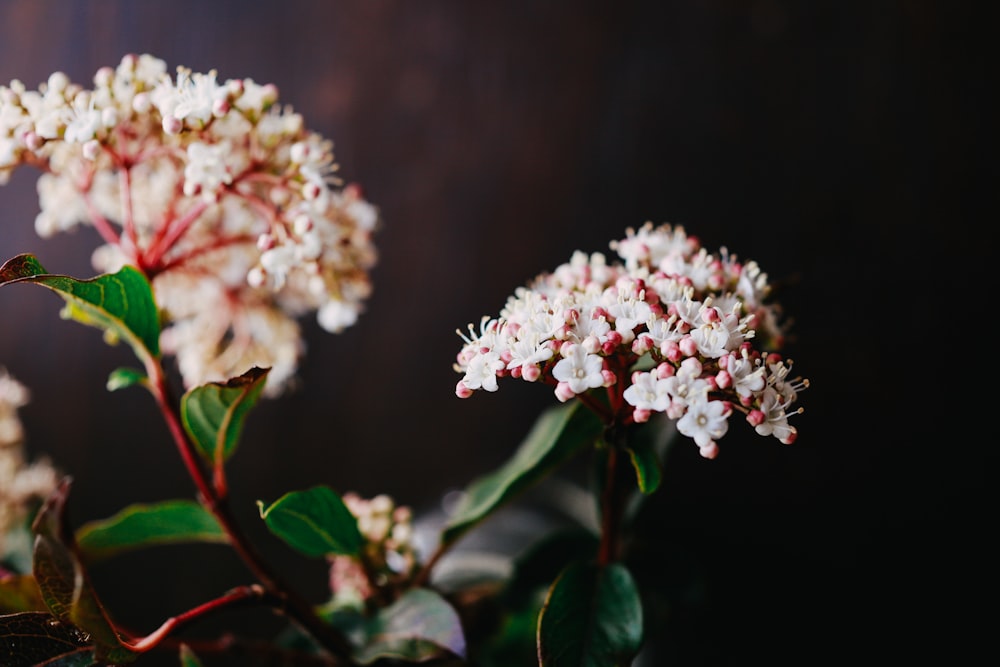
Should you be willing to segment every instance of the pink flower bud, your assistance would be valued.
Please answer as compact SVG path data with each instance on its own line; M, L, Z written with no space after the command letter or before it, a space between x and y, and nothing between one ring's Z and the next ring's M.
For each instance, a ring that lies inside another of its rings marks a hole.
M680 361L682 359L683 355L677 342L675 341L665 341L661 346L661 353L670 361L675 363Z
M180 133L183 128L183 124L182 120L172 116L166 116L162 122L162 126L165 133L169 135L176 135Z
M682 353L688 357L692 357L696 355L698 350L697 345L693 338L689 336L682 339L678 344Z
M472 396L474 392L465 385L464 381L459 381L456 386L456 392L457 397L462 398L468 398Z
M728 372L724 370L720 370L716 375L714 379L716 386L720 388L725 389L731 386L732 382L732 376Z
M636 408L633 413L633 419L635 423L643 423L648 421L652 413L650 410L646 409Z
M672 364L666 362L662 362L655 368L656 374L657 379L663 379L671 377L675 374L675 369Z
M610 370L604 369L601 373L603 380L602 386L607 387L612 386L617 383L617 375Z
M755 427L761 424L765 421L766 417L765 413L760 410L755 409L750 411L747 415L746 420L750 425Z
M555 395L560 402L565 402L575 397L576 395L567 382L559 382L555 389Z
M535 382L541 375L541 369L535 365L527 365L527 364L521 367L522 378L529 382Z

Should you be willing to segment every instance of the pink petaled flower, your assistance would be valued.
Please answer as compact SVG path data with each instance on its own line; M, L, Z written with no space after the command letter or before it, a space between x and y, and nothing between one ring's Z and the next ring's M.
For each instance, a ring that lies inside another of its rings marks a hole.
M465 399L480 389L496 391L503 376L549 384L559 402L580 398L608 423L642 422L659 412L677 421L679 431L696 441L704 457L717 455L717 440L727 432L730 415L740 411L757 432L790 443L796 432L787 422L799 390L808 386L807 379L787 379L791 366L771 356L785 339L777 308L767 303L769 284L755 262L742 262L728 252L710 253L682 228L648 223L638 230L627 229L626 238L611 243L623 262L611 263L601 253L574 252L570 261L516 289L496 318L485 316L478 335L470 325L454 369L463 375L455 394ZM606 400L596 400L591 393L604 392Z
M150 278L158 303L165 311L164 352L175 355L186 385L225 380L255 366L271 368L265 392L275 396L293 377L303 352L297 318L312 312L323 329L336 333L354 324L371 290L369 272L377 260L372 238L380 217L357 186L340 183L330 141L306 128L301 116L278 104L277 88L248 79L220 81L215 70L201 74L180 66L172 79L164 62L149 55L128 55L115 68L104 67L94 77L94 89L86 89L57 72L33 91L17 80L0 87L0 183L5 183L13 170L26 163L41 169L36 230L43 238L88 223L104 241L91 258L97 271L112 272L130 263Z

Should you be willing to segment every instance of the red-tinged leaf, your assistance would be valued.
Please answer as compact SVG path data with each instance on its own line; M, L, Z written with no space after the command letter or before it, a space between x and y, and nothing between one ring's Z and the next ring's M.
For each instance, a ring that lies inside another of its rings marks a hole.
M628 570L621 563L604 566L578 560L566 568L552 586L539 616L538 633L538 653L540 667L624 667L631 665L641 646L643 639L643 611L637 587Z
M160 330L159 314L149 282L135 267L126 266L114 274L101 275L87 280L79 280L68 276L48 273L34 255L23 254L10 259L0 267L0 286L22 282L40 285L58 293L66 302L63 316L103 330L110 343L122 339L132 347L139 359L145 363L160 356L159 340Z
M49 497L36 516L33 526L35 537L33 560L33 571L43 600L51 613L62 623L76 627L88 635L95 646L95 654L98 659L113 663L125 663L133 661L137 655L123 644L119 635L100 603L78 556L65 512L71 481L66 477Z
M73 626L61 622L46 612L24 612L0 617L0 665L7 667L84 667L95 664L93 649L88 636Z
M210 383L193 388L181 398L181 415L184 427L204 459L211 465L217 465L229 458L234 452L247 415L256 402L265 384L269 369L253 368L240 376L223 383Z
M32 575L10 575L0 578L0 612L4 614L31 611L46 611L47 609L43 600L36 582Z

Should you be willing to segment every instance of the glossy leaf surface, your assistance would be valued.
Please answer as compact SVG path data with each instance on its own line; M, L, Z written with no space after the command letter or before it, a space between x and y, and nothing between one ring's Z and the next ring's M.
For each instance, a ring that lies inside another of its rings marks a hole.
M21 254L0 265L0 286L22 282L37 284L56 292L66 301L64 316L103 330L110 341L125 340L144 363L160 356L159 340L160 328L158 312L149 283L135 267L126 266L114 274L103 275L87 280L79 280L66 276L48 273L33 254Z
M182 397L181 414L185 429L198 450L210 465L227 460L234 452L248 412L255 405L266 380L268 369L253 368L242 375L223 383L210 383L193 388Z
M382 658L419 662L450 653L459 657L465 657L466 646L460 620L452 606L436 593L427 589L414 589L407 592L391 605L382 609L367 625L367 645L355 652L354 659L362 664L369 664Z
M640 649L643 638L643 611L638 591L630 572L620 564L602 566L578 560L565 569L553 585L539 616L538 637L539 660L542 667L624 667L631 664Z
M227 542L226 534L211 513L198 503L188 500L172 500L151 504L133 504L107 519L89 522L80 527L76 533L77 546L84 559L90 561L104 558L126 551L149 546L189 542L204 542L223 543Z
M325 486L317 486L307 490L289 492L266 508L263 502L258 501L260 515L272 533L303 554L313 557L323 557L329 554L356 555L363 545L363 538L358 528L356 519L336 492Z
M573 401L544 411L526 438L510 460L495 471L477 479L467 488L465 498L445 526L442 539L445 544L450 544L520 492L543 478L583 448L593 443L602 431L602 425L597 416L577 401Z

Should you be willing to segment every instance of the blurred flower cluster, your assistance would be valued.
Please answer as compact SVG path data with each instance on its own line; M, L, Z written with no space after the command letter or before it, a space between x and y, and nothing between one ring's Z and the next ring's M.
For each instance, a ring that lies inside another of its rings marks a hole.
M323 329L334 333L354 324L371 290L368 272L377 260L371 237L380 217L357 186L340 182L330 141L304 127L302 116L279 104L277 87L245 79L217 80L217 72L197 73L180 66L172 79L164 62L149 55L128 55L116 68L104 67L95 74L91 90L74 83L58 71L34 91L16 80L0 88L0 184L21 164L41 169L37 186L41 208L34 225L42 238L89 223L104 241L91 255L96 270L111 273L127 263L139 268L152 282L158 303L169 321L162 337L164 352L175 355L186 386L227 379L254 364L271 368L266 391L274 396L292 379L304 349L297 317L313 311Z
M55 489L59 475L46 458L30 463L26 459L23 443L24 439L22 424L17 410L27 404L30 398L27 388L10 376L6 369L0 367L0 560L7 551L7 539L12 535L27 534L27 526L37 505Z
M507 376L549 383L561 402L579 396L611 422L644 422L656 411L676 420L679 433L694 439L704 457L714 458L718 450L717 440L727 433L729 416L740 411L760 435L772 435L785 444L794 441L797 431L788 421L799 391L808 385L808 381L789 377L791 366L774 352L784 341L777 308L766 303L769 287L766 276L755 262L743 263L725 250L711 254L680 226L647 224L611 245L623 261L609 264L604 254L576 252L569 262L514 292L497 318L483 317L478 331L470 324L455 367L463 375L455 391L461 397L471 396L475 390L497 391L499 378ZM595 404L585 392L602 387L609 388L609 405Z

